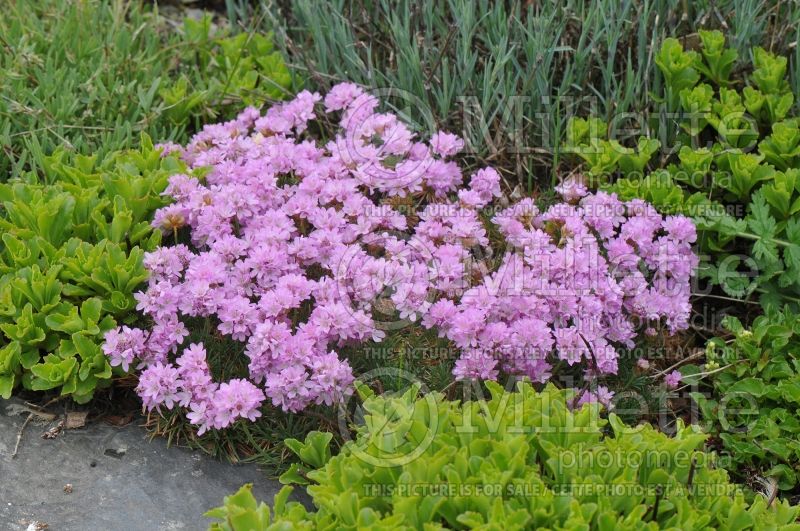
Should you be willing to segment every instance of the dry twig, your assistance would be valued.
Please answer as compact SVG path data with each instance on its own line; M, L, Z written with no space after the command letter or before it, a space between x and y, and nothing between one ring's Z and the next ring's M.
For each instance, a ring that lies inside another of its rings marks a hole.
M15 458L18 452L24 430L32 419L34 415L31 411L26 419L22 425L17 435L15 446L11 456L12 459Z

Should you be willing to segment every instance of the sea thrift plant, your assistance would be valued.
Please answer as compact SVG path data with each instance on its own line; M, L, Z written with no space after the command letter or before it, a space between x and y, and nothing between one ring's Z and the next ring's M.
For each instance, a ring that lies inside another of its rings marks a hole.
M687 326L689 282L696 260L690 246L695 237L694 225L684 217L663 218L643 201L620 202L613 194L586 195L585 188L571 186L567 201L540 212L529 198L500 210L492 207L501 194L501 176L492 168L480 169L466 179L453 158L465 145L456 135L438 131L426 144L393 114L379 112L379 101L351 83L336 85L325 98L305 91L288 103L272 107L264 115L247 108L235 121L205 127L185 148L171 145L191 168L208 167L204 179L174 175L165 193L175 202L157 212L153 223L170 238L186 231L192 244L163 247L145 257L150 276L148 289L137 295L138 306L154 323L149 331L122 327L108 334L105 349L113 364L142 368L138 390L148 408L184 406L201 431L222 428L240 418L255 419L267 398L275 406L294 413L312 404L332 404L348 391L354 377L349 363L338 354L342 347L380 341L393 330L407 325L434 328L461 353L454 370L456 378L496 379L500 371L544 382L557 359L584 367L589 377L617 371L617 347L632 345L639 321L660 322L673 331ZM188 317L210 318L220 333L242 343L249 362L249 378L220 383L212 380L203 344L182 345L188 333L182 320ZM309 125L323 111L340 127L327 143L315 138ZM610 401L609 391L586 393L584 401ZM503 242L491 244L489 235L500 232Z
M664 380L667 388L672 389L676 389L680 384L682 378L682 374L678 370L674 370L665 376Z

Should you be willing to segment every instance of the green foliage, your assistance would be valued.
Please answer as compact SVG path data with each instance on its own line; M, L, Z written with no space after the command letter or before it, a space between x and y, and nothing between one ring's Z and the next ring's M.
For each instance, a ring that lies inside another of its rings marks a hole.
M149 7L138 1L66 0L12 0L4 3L0 26L0 131L0 182L33 169L44 175L44 158L62 146L67 153L102 156L133 146L142 131L161 141L183 141L206 120L229 117L246 103L262 105L269 100L281 97L292 82L281 58L271 50L270 37L258 34L230 36L213 28L207 16L199 22L187 21L182 31L177 31Z
M287 503L291 490L287 488L282 489L274 498L272 511L264 502L258 503L252 493L252 484L245 484L239 491L224 498L223 506L209 511L204 516L221 520L222 522L212 524L209 529L213 531L251 531L289 529L313 529L304 508L295 503ZM275 521L273 524L273 512Z
M637 113L650 106L650 93L662 94L664 80L657 68L658 44L663 36L696 34L701 24L714 23L729 28L739 57L745 57L753 46L763 46L782 53L792 49L800 22L800 6L795 2L762 2L750 0L695 0L691 2L638 0L495 2L484 0L439 0L421 3L408 0L345 0L278 2L268 0L227 0L228 9L239 21L259 22L277 35L276 42L295 66L308 72L304 78L314 89L323 90L338 81L351 81L376 90L392 89L394 107L424 129L440 128L463 135L478 163L492 162L510 182L518 180L529 188L546 189L557 178L568 115L595 113L607 120L628 112ZM716 32L702 33L710 74L721 79L730 73L731 52L720 49ZM795 68L791 76L800 79Z
M594 119L575 118L570 123L567 148L579 156L586 170L605 190L616 192L625 200L641 196L665 213L681 213L692 217L699 229L701 250L712 258L701 267L700 274L722 289L727 296L742 298L757 294L763 305L773 307L800 302L800 172L800 132L797 119L787 117L794 100L786 79L787 61L758 48L753 50L755 67L747 86L740 90L730 75L737 53L725 48L722 33L701 31L701 52L686 51L676 39L666 39L657 55L657 63L666 79L665 104L676 105L682 114L678 120L682 131L680 148L665 167L646 174L648 161L658 148L658 141L640 136L636 142L638 150L627 148L608 136L605 124ZM637 152L636 165L625 159ZM697 145L707 145L711 148L692 148Z
M41 183L32 172L0 186L2 244L0 249L0 395L7 398L18 385L34 390L56 389L80 402L89 401L97 387L107 385L112 378L112 370L100 347L105 332L131 319L136 305L133 294L148 277L142 262L144 252L159 246L161 232L152 230L149 220L153 211L166 203L160 194L166 187L169 176L186 168L174 157L163 158L145 135L140 151L114 152L98 163L94 157L78 156L73 164L65 163L63 150L43 159L45 177Z
M725 38L720 31L706 32L701 30L701 53L686 51L676 39L666 39L656 58L668 57L670 61L657 59L657 63L665 79L665 94L669 110L685 113L680 126L693 137L698 135L710 124L719 137L718 141L726 148L750 148L759 136L759 125L770 127L786 117L794 102L794 98L787 80L787 57L776 56L760 47L753 48L754 70L750 77L750 83L739 91L728 87L734 83L730 76L738 56L737 51L725 47ZM704 80L718 87L717 99L712 86L700 80Z
M693 51L684 51L683 46L676 38L668 38L663 42L659 51L655 57L655 61L665 79L665 86L668 104L670 109L676 108L679 95L681 91L691 88L699 81L700 76L695 67L698 62L698 54Z
M189 72L191 79L184 73L175 81L161 89L159 93L165 104L165 114L175 125L189 122L199 114L209 120L229 116L241 110L243 105L262 106L266 101L282 99L292 85L292 78L279 52L274 50L271 36L257 33L240 33L232 36L216 35L212 32L211 17L206 15L198 21L187 17L184 22L184 40L190 50L189 55L196 65L197 72Z
M588 174L597 182L606 182L615 172L642 174L651 158L661 148L660 141L642 136L638 138L635 148L629 148L624 146L617 141L607 139L608 125L603 120L596 118L583 119L579 118L574 118L569 121L567 132L567 142L564 148L565 152L573 153L583 160Z
M725 47L725 38L719 30L709 31L702 30L698 32L702 42L702 54L704 61L696 61L695 68L718 86L726 85L729 81L731 72L738 58L738 54L736 50Z
M773 123L783 120L794 102L794 98L786 78L788 62L786 57L775 56L762 48L755 48L753 52L755 69L751 77L755 87L745 87L744 93L747 110L762 122Z
M374 396L365 391L363 423L356 428L356 436L333 458L329 452L330 434L311 432L304 442L288 441L287 445L305 461L282 476L284 482L306 484L317 511L310 512L297 502L286 502L292 489L286 486L276 497L272 509L255 501L248 486L226 499L224 505L206 514L221 521L211 526L215 530L315 529L603 529L796 529L799 509L778 501L771 508L761 496L751 503L728 481L726 472L713 467L713 456L702 451L705 436L679 424L675 437L669 437L648 426L628 427L612 413L609 436L595 404L571 412L570 406L576 397L549 385L541 394L524 382L512 393L490 382L491 398L460 403L446 400L438 392L418 399L416 387L398 396Z
M737 470L774 477L780 489L794 489L800 482L800 315L787 310L771 311L755 320L750 330L746 330L736 317L727 317L723 324L732 337L712 339L707 346L707 371L717 371L709 381L714 391L710 398L698 393L695 397L713 433L718 435Z

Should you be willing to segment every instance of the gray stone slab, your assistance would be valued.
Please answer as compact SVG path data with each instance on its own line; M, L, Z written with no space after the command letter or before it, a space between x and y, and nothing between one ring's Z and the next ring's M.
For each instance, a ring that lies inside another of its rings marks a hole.
M269 503L281 486L277 481L270 480L253 465L233 465L219 461L201 453L167 446L164 439L149 440L145 431L136 421L122 428L96 422L80 429L65 430L55 439L44 439L40 436L49 426L32 422L26 427L17 457L11 458L19 430L27 416L17 401L0 399L0 530L27 530L36 521L48 524L48 531L76 531L113 530L136 531L206 529L210 521L202 516L205 511L221 504L223 496L235 492L243 483L253 483L256 497ZM64 486L71 483L72 493L64 493Z

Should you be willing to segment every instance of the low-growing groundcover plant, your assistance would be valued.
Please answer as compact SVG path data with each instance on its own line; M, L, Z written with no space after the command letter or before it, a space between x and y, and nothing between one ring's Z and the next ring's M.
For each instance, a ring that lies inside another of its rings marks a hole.
M794 96L786 79L788 60L756 47L753 51L754 69L745 85L730 75L737 53L726 47L722 33L700 31L701 51L686 51L676 39L666 39L655 59L666 80L664 102L668 110L678 111L680 130L677 154L665 168L647 173L648 160L663 147L657 139L640 136L636 148L626 148L616 141L607 139L607 123L597 119L575 120L570 125L569 143L583 160L588 179L627 200L637 197L651 202L660 212L689 214L697 225L701 250L712 258L700 268L700 275L724 290L724 295L739 298L758 297L763 305L779 308L788 302L796 306L800 298L800 130L793 109ZM659 126L659 134L669 127Z
M695 396L714 435L719 437L736 474L744 481L755 483L759 477L773 478L783 491L796 491L800 478L800 316L787 308L782 311L771 310L755 319L750 329L746 329L737 318L730 316L723 322L729 336L712 339L707 346L705 372L709 373L706 380L713 390L711 397L699 393Z
M447 401L440 393L418 398L416 387L399 396L375 396L365 392L363 423L356 428L356 435L332 458L329 447L331 435L314 431L303 442L291 440L286 443L303 461L281 477L282 482L305 485L316 510L310 511L297 502L287 502L292 487L285 487L275 498L272 508L256 502L247 486L225 500L224 505L206 514L218 520L210 529L230 531L281 529L605 529L798 529L799 508L782 501L769 501L758 495L751 502L714 463L714 456L701 450L706 436L680 424L674 437L669 437L646 425L630 428L612 413L608 422L600 417L598 404L586 404L572 411L572 393L549 386L539 393L528 383L521 383L510 393L497 384L488 383L490 398L464 402Z
M112 152L133 147L141 131L155 139L185 141L187 135L213 119L228 118L244 104L284 98L292 84L291 75L267 34L250 33L230 36L221 28L213 28L209 15L198 21L186 20L183 27L174 28L158 13L151 2L114 0L10 0L3 3L3 16L0 20L0 137L0 182L42 165L44 158L60 147L72 154L96 155L101 158Z
M753 71L744 82L731 76L738 55L726 46L721 32L700 32L700 51L687 51L676 39L665 40L656 60L666 79L665 106L679 112L679 148L666 167L647 173L648 161L662 148L659 141L642 135L633 149L607 138L607 124L597 119L573 120L570 133L571 145L593 149L579 150L589 179L624 199L643 198L662 212L690 215L698 227L700 251L711 256L710 263L702 265L700 274L722 289L721 295L741 298L758 295L767 315L757 317L748 331L731 315L723 323L728 339L716 338L707 345L704 374L712 392L709 396L694 394L709 428L727 455L735 477L755 486L762 477L775 480L779 488L790 494L795 489L800 471L797 437L800 430L796 352L797 304L800 293L800 172L798 154L800 131L793 107L794 97L786 80L787 60L759 48L753 50ZM684 372L689 376L699 371L689 368Z
M350 83L335 86L324 100L325 112L340 118L336 137L321 144L312 132L321 95L303 91L291 102L271 107L264 116L251 107L231 122L206 127L179 153L191 169L205 167L203 179L181 174L172 176L165 193L176 202L157 211L153 223L177 243L148 253L144 260L150 275L147 291L136 294L137 306L154 321L150 330L122 326L106 333L104 349L114 366L144 366L137 389L147 409L189 407L188 418L201 432L230 426L236 419L256 420L266 399L285 411L298 412L313 404L333 404L347 392L354 377L350 364L336 349L383 340L390 333L405 334L411 325L436 330L458 354L453 373L459 379L496 379L501 371L545 382L556 364L584 368L588 380L617 372L618 349L632 347L641 324L677 330L687 327L689 284L696 259L690 247L695 237L694 225L684 216L663 217L642 200L623 202L606 193L582 196L586 190L565 190L566 201L540 212L530 198L499 209L491 205L501 194L500 176L490 167L474 172L465 188L461 171L453 158L464 145L456 135L438 131L424 144L393 114L378 112L379 100ZM248 360L248 373L216 383L203 343L184 344L186 318L211 320L219 333L231 338L231 355L243 351ZM610 394L603 389L582 399L608 401ZM178 243L184 233L191 244Z
M144 252L157 249L162 235L149 225L153 212L168 201L160 195L167 185L169 175L186 169L175 157L162 157L145 135L140 150L114 152L100 162L94 157L77 156L74 163L64 163L64 151L43 159L44 183L32 172L0 185L0 339L0 396L7 398L17 386L37 390L55 389L81 403L91 399L96 389L110 384L113 370L100 347L105 333L136 317L134 293L148 277L143 262Z

